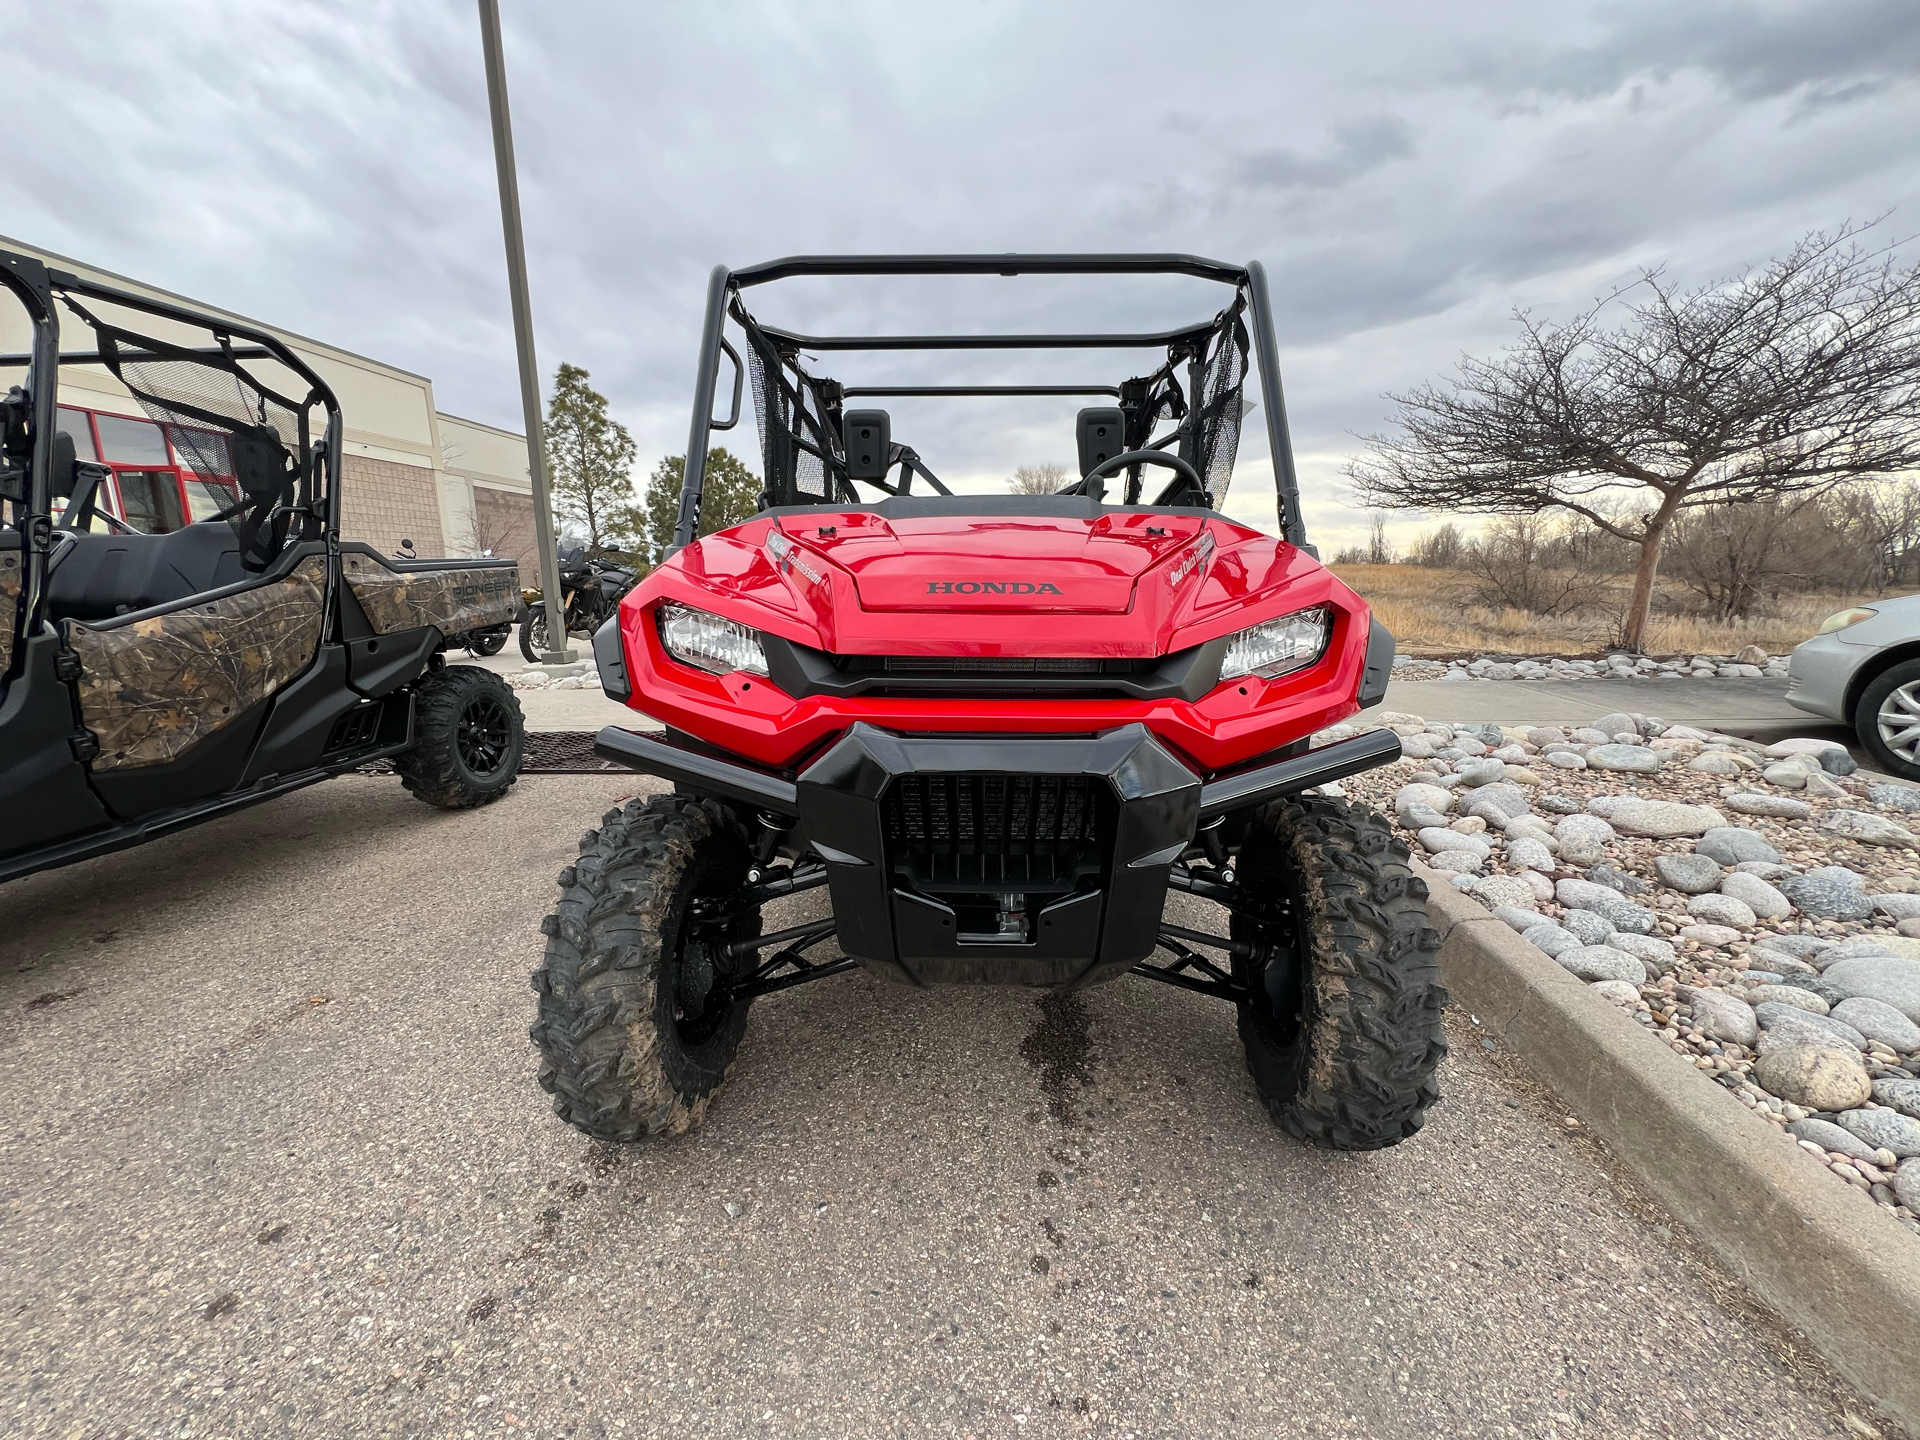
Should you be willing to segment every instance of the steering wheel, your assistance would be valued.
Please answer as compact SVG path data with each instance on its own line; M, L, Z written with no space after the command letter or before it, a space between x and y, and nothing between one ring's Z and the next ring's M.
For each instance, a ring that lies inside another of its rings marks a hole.
M1136 464L1157 464L1175 470L1178 474L1152 503L1164 504L1182 489L1204 492L1204 483L1196 468L1183 458L1160 450L1137 450L1118 454L1096 466L1080 481L1060 493L1066 494L1081 493L1098 498L1104 494L1104 485L1095 487L1093 483Z

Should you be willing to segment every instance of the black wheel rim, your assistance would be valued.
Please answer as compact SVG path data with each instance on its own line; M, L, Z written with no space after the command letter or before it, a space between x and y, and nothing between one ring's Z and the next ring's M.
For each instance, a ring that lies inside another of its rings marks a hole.
M666 978L671 991L671 1014L676 1031L683 1043L693 1047L704 1044L725 1024L733 1009L732 990L738 961L725 953L728 942L744 933L738 922L702 920L694 903L696 898L707 903L708 912L726 909L725 900L732 887L725 871L711 871L693 876L666 936L672 966Z
M512 741L512 723L506 707L496 696L484 695L470 700L462 710L456 729L456 749L462 763L469 772L477 776L491 776L506 765Z

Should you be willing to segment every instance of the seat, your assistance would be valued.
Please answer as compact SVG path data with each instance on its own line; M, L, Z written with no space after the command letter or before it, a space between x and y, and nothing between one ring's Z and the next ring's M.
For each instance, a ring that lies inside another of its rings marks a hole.
M48 607L53 618L95 621L187 598L244 580L249 573L242 567L239 540L230 524L204 521L164 535L65 533L71 537L53 553L48 582Z

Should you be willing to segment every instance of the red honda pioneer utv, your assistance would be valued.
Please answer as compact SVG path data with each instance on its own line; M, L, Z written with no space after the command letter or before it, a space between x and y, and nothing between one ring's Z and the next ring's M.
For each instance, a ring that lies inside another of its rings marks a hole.
M630 594L593 643L605 692L666 724L665 735L605 728L595 750L675 787L608 813L560 878L531 1031L557 1114L600 1139L631 1140L697 1125L739 1045L753 998L856 966L913 985L960 983L1075 988L1137 974L1234 1004L1253 1082L1273 1119L1296 1137L1339 1149L1383 1148L1414 1134L1435 1101L1443 1000L1421 882L1381 816L1312 789L1399 757L1398 738L1383 729L1312 749L1310 736L1383 698L1395 643L1360 599L1318 563L1304 537L1264 270L1177 255L794 258L711 276L674 554ZM1149 275L1190 276L1227 286L1228 302L1208 319L1162 333L817 337L761 323L741 303L747 289L798 276ZM881 398L1100 396L1075 422L1080 477L1053 494L984 493L943 483L870 400ZM1116 384L849 384L812 373L801 360L827 351L1148 350L1152 368ZM708 434L737 423L746 371L752 372L766 482L758 515L699 538ZM1224 518L1251 347L1277 483L1281 539ZM762 905L819 886L828 890L830 917L763 934ZM1225 936L1167 922L1169 889L1223 908ZM734 364L732 414L711 418L721 353ZM845 958L808 960L806 951L832 938Z

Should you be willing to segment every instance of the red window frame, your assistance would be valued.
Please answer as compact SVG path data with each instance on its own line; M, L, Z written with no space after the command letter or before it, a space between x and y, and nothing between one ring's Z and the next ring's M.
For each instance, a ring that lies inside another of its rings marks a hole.
M236 501L239 497L237 479L230 474L202 474L183 458L174 438L174 430L199 428L152 421L148 416L130 415L63 403L59 408L85 418L95 457L110 470L112 477L95 502L123 524L127 522L119 478L122 472L167 473L172 475L185 524L201 523L194 519L193 500L187 486L188 478L229 490ZM118 462L104 459L104 449L97 422L100 415L157 425L168 457L166 463L146 462Z

